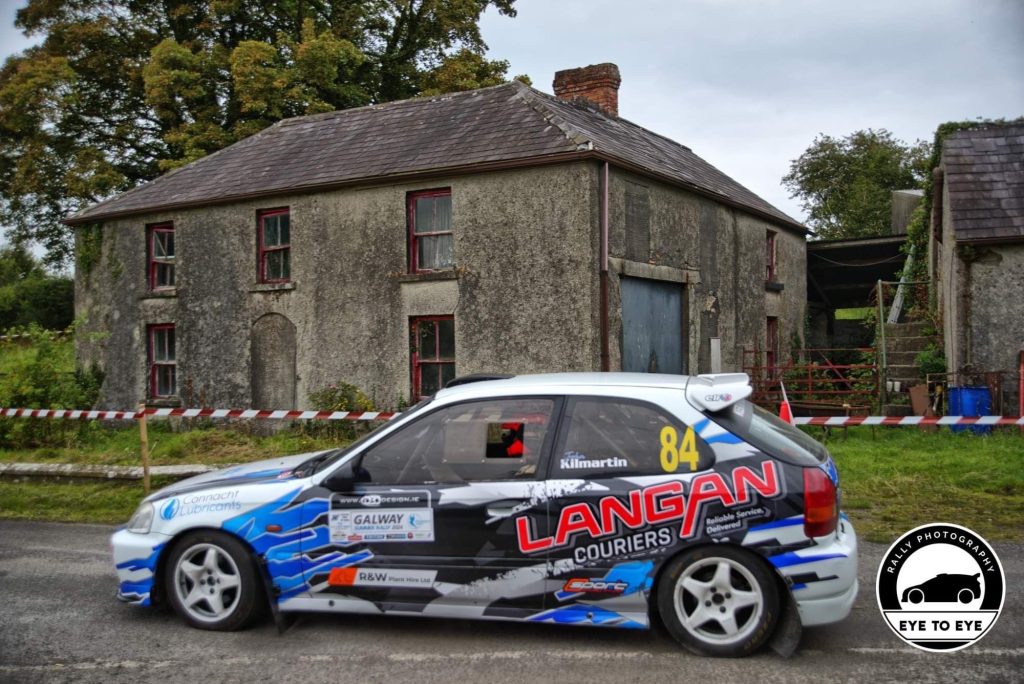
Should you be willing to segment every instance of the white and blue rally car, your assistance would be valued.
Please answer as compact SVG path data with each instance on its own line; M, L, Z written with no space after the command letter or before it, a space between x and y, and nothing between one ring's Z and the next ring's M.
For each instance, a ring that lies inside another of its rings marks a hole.
M412 615L642 628L659 619L680 643L698 653L731 656L749 654L782 632L799 637L800 627L831 623L847 617L857 592L855 531L839 510L838 472L826 450L807 435L747 401L752 389L746 375L680 376L606 373L528 376L454 384L345 448L246 465L188 479L149 495L112 541L122 600L141 605L169 603L192 627L228 631L246 626L265 610Z

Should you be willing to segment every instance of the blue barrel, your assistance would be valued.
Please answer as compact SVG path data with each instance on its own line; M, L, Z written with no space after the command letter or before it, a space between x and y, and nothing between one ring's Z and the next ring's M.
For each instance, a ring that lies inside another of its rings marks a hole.
M963 416L982 416L991 414L991 394L988 386L968 386L966 387L950 387L948 395L948 414ZM969 428L976 434L981 435L991 434L991 426L975 426L955 425L950 427L953 432L960 432Z

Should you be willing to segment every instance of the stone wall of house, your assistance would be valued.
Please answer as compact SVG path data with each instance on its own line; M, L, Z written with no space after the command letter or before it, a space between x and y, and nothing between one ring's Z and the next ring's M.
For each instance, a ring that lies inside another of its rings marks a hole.
M253 407L253 384L265 401L281 402L292 395L300 408L308 407L308 394L338 380L359 385L379 406L391 407L410 396L410 316L455 315L457 373L593 370L595 336L592 330L596 278L591 241L596 173L592 165L580 163L439 179L430 182L290 196L129 218L105 223L98 262L76 274L76 310L85 320L76 339L79 362L104 368L103 406L127 408L146 398L148 389L147 325L176 323L179 402L189 406ZM456 270L447 274L416 275L408 274L406 200L407 192L451 187ZM257 284L256 212L274 207L289 207L291 220L291 284ZM175 223L177 287L171 295L147 291L145 226L166 221ZM297 387L277 392L267 384L294 376ZM294 350L289 350L290 325L294 326ZM294 357L294 372L289 376L289 353ZM281 358L271 352L280 344Z
M85 320L76 339L79 362L104 369L103 408L125 408L147 399L149 385L147 328L172 322L176 328L179 403L187 406L309 408L308 394L338 381L356 384L382 408L393 407L411 395L410 318L454 315L457 374L600 370L599 283L599 163L580 162L409 183L286 196L114 220L103 225L98 260L76 273L76 309ZM709 337L721 337L723 370L740 370L743 349L765 348L766 316L778 316L782 350L802 335L805 300L805 242L803 236L677 188L615 170L610 185L610 247L613 268L609 290L611 370L621 369L620 274L685 284L688 372L707 372L710 367ZM451 188L455 269L446 273L409 274L407 247L407 194L436 188ZM261 210L288 207L291 226L291 282L282 285L258 284L257 215ZM146 225L174 222L177 270L176 289L168 294L147 291ZM779 292L765 289L765 233L776 230ZM626 230L627 190L633 219L646 212L647 228L639 238Z
M611 369L621 368L619 342L622 338L621 306L619 276L623 275L685 284L687 319L687 373L709 372L711 368L711 337L721 338L722 371L742 370L744 350L766 349L767 317L778 317L780 350L783 354L794 345L802 345L806 296L806 241L803 235L681 189L613 168L610 175L610 251L613 271L610 284L611 338ZM765 285L766 232L776 231L777 281L783 289L769 292ZM636 230L638 205L643 213L645 202L649 220L648 236Z

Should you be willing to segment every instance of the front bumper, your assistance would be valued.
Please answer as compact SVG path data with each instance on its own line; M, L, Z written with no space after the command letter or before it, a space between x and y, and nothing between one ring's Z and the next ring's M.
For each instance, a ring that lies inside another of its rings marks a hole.
M118 575L119 583L117 599L137 605L147 606L151 604L152 594L156 580L157 566L161 554L170 538L159 533L139 534L120 529L110 538L115 566Z
M843 620L850 613L859 588L857 578L858 556L856 532L844 514L839 521L836 534L829 537L816 539L817 544L808 549L807 563L789 565L782 573L791 581L791 589L798 608L802 624L806 627L833 623Z

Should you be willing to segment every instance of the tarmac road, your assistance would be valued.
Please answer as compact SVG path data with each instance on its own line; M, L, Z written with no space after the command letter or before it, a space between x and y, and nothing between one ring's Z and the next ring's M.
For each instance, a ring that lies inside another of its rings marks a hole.
M187 628L171 613L127 606L114 600L116 582L108 547L109 526L0 521L0 591L5 605L0 614L0 682L246 682L268 681L430 683L570 682L795 681L893 681L932 682L1024 681L1024 543L994 543L1007 576L1008 593L999 621L977 645L953 654L928 654L903 644L884 624L874 599L874 579L884 546L861 544L861 592L850 618L840 624L806 631L797 654L786 660L769 651L743 660L704 659L683 651L661 632L386 617L304 615L281 637L269 621L242 633L212 633Z

